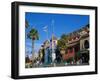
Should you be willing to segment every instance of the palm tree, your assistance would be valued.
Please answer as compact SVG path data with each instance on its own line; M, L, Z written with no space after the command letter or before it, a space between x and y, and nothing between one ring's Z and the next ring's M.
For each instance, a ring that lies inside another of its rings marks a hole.
M29 33L27 35L28 38L32 40L32 52L33 62L34 60L34 42L35 40L39 40L39 35L37 30L33 28L34 29L31 29Z

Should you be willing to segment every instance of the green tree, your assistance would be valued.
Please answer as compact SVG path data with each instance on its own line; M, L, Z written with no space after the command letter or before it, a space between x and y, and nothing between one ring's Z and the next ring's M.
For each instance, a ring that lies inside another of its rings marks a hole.
M66 44L64 40L63 39L59 39L58 42L58 44L57 44L60 49L61 51L61 49L65 49L66 48Z
M69 40L68 39L68 35L64 34L61 36L61 40L62 39L65 41Z
M58 41L58 47L61 49L67 49L67 45L66 45L68 40L68 36L65 34L64 33Z
M34 58L34 42L35 40L39 40L39 35L37 30L33 28L32 30L31 28L31 30L27 35L28 38L32 40L32 55ZM34 60L34 59L33 58L33 60Z

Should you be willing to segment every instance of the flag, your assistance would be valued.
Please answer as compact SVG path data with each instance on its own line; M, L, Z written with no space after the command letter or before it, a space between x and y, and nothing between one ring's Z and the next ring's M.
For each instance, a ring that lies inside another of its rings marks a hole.
M47 28L49 27L45 26L43 27L43 31L47 32Z

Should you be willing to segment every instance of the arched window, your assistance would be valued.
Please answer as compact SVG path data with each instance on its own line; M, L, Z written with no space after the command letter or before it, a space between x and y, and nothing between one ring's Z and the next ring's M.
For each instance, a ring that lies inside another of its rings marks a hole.
M89 48L89 41L87 40L85 40L84 44L84 48L87 49Z

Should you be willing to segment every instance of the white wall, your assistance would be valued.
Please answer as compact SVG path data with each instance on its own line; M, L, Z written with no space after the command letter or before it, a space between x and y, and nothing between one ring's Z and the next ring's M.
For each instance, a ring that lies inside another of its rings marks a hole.
M10 67L11 63L10 64L11 60L11 2L15 1L13 0L1 0L0 3L0 81L12 81L14 80L10 78L10 71L11 65ZM100 8L99 4L100 6L100 0L21 0L22 1L38 2L51 3L67 4L70 4L75 5L73 4L77 5L76 4L81 5L94 6L92 5L97 6L99 7L99 10L98 8L99 12L98 10L99 13L97 14L100 14ZM39 81L43 80L44 81L48 81L46 80L51 81L51 80L66 81L87 81L85 80L90 81L99 81L100 79L100 74L96 75L90 75L74 76L59 77L53 78L55 77L51 78L48 78L34 79L35 80ZM98 62L100 61L100 54L99 56L100 50L98 54L98 60L99 58ZM30 80L26 79L26 81L33 81L33 80L33 79L28 79ZM100 15L98 17L98 23L100 19ZM100 24L98 24L98 30L100 30L99 26ZM99 40L97 41L100 41L100 37L98 38ZM100 64L98 63L99 64L98 67L99 65L98 69L100 66ZM100 45L100 42L97 44ZM100 34L100 32L97 33ZM99 45L98 49L100 47ZM16 0L19 1L20 1L20 0Z

